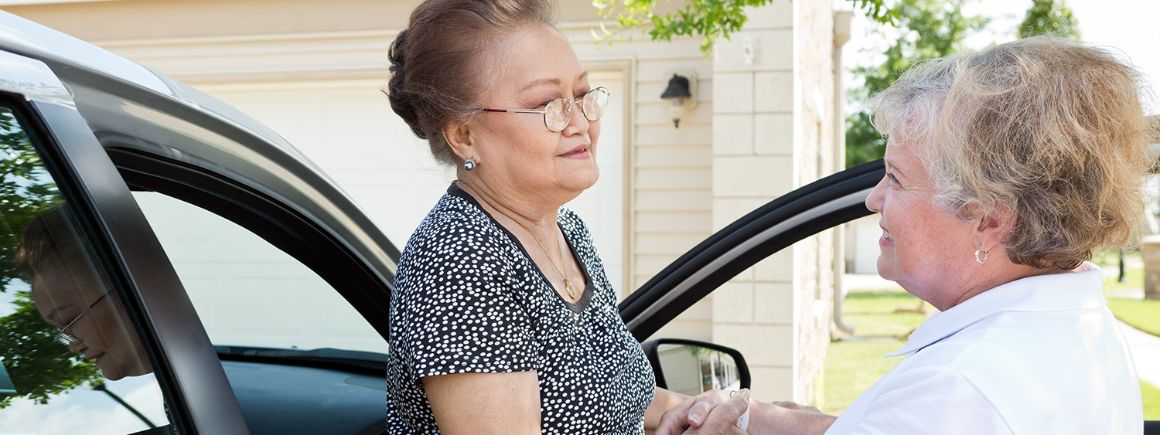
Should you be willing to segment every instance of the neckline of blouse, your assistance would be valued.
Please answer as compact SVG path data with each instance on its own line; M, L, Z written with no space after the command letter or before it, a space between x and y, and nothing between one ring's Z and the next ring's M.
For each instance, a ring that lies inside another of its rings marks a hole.
M587 308L594 292L594 285L585 263L576 251L567 231L566 232L557 217L557 225L561 231L566 245L572 257L576 261L585 280L585 285L578 300L574 303L567 300L554 287L541 269L535 262L516 236L507 228L500 223L473 197L453 182L447 190L448 194L461 198L477 209L508 238L508 242L514 245L541 278L541 283L547 286L559 301L575 314L580 314Z

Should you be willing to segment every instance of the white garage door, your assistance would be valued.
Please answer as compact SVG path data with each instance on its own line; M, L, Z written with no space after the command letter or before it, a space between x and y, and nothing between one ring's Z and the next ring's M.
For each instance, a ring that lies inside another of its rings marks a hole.
M195 85L200 89L231 104L273 128L333 177L401 249L412 231L454 178L454 172L434 162L425 142L417 139L403 121L392 112L385 96L378 89L384 82L377 80L333 80L325 81ZM625 223L625 154L624 138L626 89L624 73L593 71L592 85L609 87L615 99L603 121L597 157L602 172L598 184L568 205L582 216L591 228L611 282L618 287L624 285Z

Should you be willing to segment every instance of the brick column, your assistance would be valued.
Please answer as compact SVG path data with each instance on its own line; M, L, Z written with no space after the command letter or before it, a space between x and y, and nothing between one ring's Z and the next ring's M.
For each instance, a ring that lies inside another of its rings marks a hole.
M835 129L833 111L832 12L830 2L796 2L777 0L772 5L751 11L745 28L716 46L713 81L713 223L716 230L763 204L834 170L833 136ZM759 263L713 293L713 341L740 350L746 357L754 378L754 399L817 402L830 324L834 245L832 235L808 239Z

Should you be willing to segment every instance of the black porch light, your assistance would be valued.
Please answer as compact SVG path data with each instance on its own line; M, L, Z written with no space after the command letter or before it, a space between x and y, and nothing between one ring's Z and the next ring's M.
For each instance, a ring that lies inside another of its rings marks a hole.
M673 74L668 83L666 88L660 97L664 100L670 102L670 114L674 124L674 128L679 128L679 123L685 104L693 98L691 90L689 78L678 74Z

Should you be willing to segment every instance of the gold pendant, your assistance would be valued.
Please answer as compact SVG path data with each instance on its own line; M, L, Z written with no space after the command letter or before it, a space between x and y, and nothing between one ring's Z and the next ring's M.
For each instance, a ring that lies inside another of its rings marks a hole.
M565 278L564 281L566 291L568 295L571 300L577 300L576 292L575 288L567 278Z

